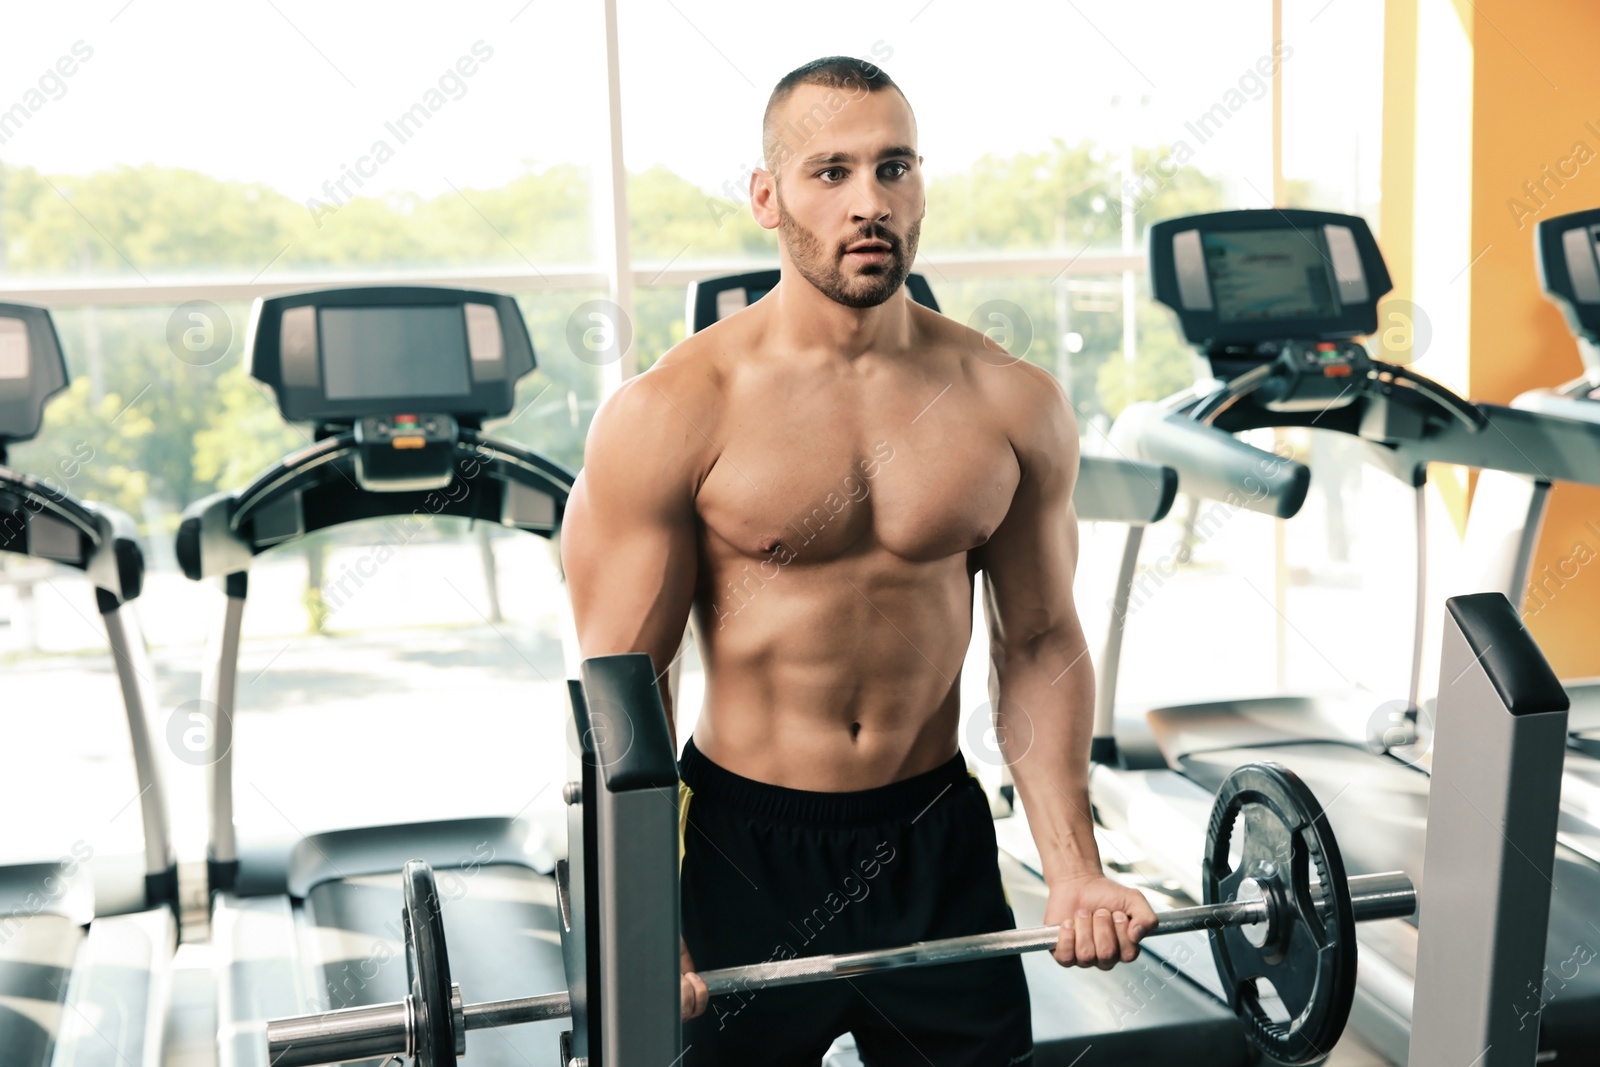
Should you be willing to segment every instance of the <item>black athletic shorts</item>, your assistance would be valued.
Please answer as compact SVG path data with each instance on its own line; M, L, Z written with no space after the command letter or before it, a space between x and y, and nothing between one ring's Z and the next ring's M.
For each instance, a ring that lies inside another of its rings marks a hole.
M844 793L811 792L771 786L738 776L706 759L689 740L680 761L681 896L684 937L697 969L704 970L811 955L857 951L1009 928L1015 924L1001 881L993 823L986 795L959 755L932 771L877 789ZM1029 999L1021 960L1013 956L716 996L705 1014L684 1024L685 1067L818 1064L836 1036L853 1032L864 1065L978 1065L1002 1067L1033 1062Z

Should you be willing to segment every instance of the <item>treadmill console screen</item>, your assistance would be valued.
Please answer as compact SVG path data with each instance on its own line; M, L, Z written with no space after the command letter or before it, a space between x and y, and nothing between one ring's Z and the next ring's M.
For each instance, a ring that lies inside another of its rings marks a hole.
M51 315L45 308L0 302L0 445L30 440L40 429L43 410L48 399L67 386L66 367Z
M1224 323L1325 318L1338 313L1325 243L1319 233L1303 234L1292 231L1257 230L1203 233L1202 240L1206 266L1219 320Z
M1562 310L1573 333L1593 343L1600 343L1600 261L1596 254L1600 247L1600 209L1591 209L1542 221L1537 226L1538 257L1541 284L1545 292ZM1586 362L1593 357L1585 351Z
M0 321L0 380L25 380L29 373L29 346L27 324L19 318L3 317Z
M452 288L388 286L326 290L259 300L253 311L247 347L250 374L272 388L285 420L350 426L368 417L424 412L447 415L466 427L510 413L514 405L516 383L536 367L532 347L521 312L512 296Z
M1175 311L1188 341L1210 353L1228 353L1230 359L1272 359L1284 342L1340 342L1376 332L1378 302L1393 286L1368 224L1358 216L1298 209L1269 209L1220 212L1165 220L1150 227L1150 278L1153 297Z
M331 400L432 396L457 397L470 393L469 358L464 317L460 306L435 307L326 307L319 310L320 344L326 395Z

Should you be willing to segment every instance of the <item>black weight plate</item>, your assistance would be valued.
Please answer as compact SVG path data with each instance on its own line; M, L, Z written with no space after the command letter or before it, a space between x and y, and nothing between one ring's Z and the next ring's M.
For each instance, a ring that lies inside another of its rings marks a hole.
M457 1067L456 1044L452 1013L452 986L439 898L433 871L425 861L413 860L406 863L402 875L404 899L402 914L405 942L408 985L415 1007L416 1033L415 1038L415 1067Z
M1203 871L1204 902L1217 903L1235 899L1245 878L1257 880L1275 915L1266 944L1253 946L1240 927L1224 927L1211 936L1214 959L1229 1002L1255 1044L1269 1057L1286 1065L1305 1065L1324 1059L1344 1030L1354 996L1357 952L1354 917L1342 858L1317 799L1299 778L1282 765L1260 762L1235 769L1220 787L1211 813ZM1258 992L1257 979L1270 981L1287 1014L1287 1021L1270 1017ZM1324 908L1317 909L1310 891L1313 868L1324 895ZM1240 837L1238 863L1229 861L1236 834Z

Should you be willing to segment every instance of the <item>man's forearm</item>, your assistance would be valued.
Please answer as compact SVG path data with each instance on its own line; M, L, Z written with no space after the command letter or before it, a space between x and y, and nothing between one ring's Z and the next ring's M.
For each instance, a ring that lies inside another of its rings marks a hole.
M998 672L997 733L1038 848L1045 879L1051 884L1102 874L1088 798L1089 752L1093 729L1093 666L1081 647L1010 658Z

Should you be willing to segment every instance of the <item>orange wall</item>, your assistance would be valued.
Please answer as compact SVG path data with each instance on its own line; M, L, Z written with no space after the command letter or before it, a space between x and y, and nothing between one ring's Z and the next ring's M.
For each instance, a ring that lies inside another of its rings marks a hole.
M1576 347L1558 312L1539 290L1533 250L1534 225L1543 218L1600 205L1600 6L1592 0L1476 0L1460 13L1471 21L1473 98L1471 247L1482 254L1471 270L1469 387L1473 398L1504 403L1525 389L1555 386L1581 373ZM1560 676L1600 675L1600 559L1574 568L1574 546L1585 545L1578 557L1600 556L1600 539L1585 523L1600 525L1600 490L1566 485L1555 489L1533 571L1535 584L1546 578L1544 604L1531 600L1524 618ZM1548 178L1582 143L1587 164L1566 163L1563 186ZM1542 571L1560 565L1576 576L1557 588ZM1537 199L1524 186L1528 181L1545 184Z

